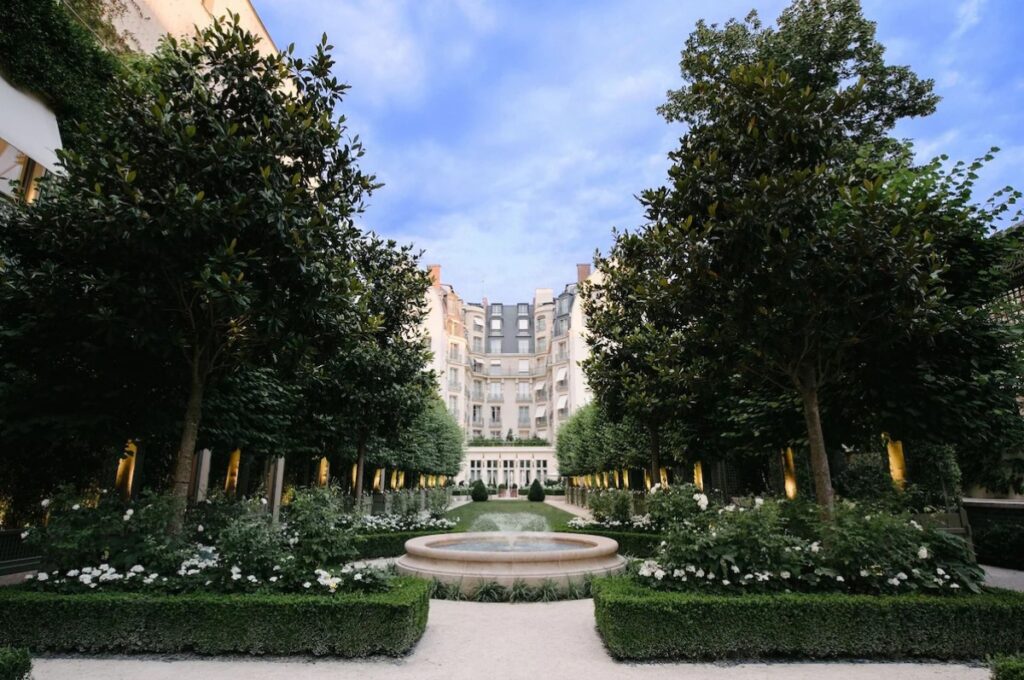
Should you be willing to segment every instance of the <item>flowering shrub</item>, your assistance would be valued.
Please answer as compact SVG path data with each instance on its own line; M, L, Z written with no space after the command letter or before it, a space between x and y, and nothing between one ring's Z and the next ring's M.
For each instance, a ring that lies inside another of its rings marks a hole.
M871 512L849 502L838 507L834 522L822 521L813 507L805 503L755 499L749 507L732 504L695 520L682 520L669 531L656 558L639 563L636 576L653 587L727 592L822 591L861 593L894 593L918 591L953 593L963 590L979 593L984 574L971 560L966 544L955 536L917 524L910 516Z
M649 514L647 515L634 515L625 522L608 518L602 521L591 520L579 517L575 517L567 522L568 527L574 529L601 529L618 530L641 531L657 531L658 527L654 525Z
M457 522L444 518L436 518L430 517L424 518L414 515L383 514L385 515L369 515L361 517L357 520L356 529L360 534L434 530L445 531L456 527Z
M588 498L588 506L594 516L593 520L578 518L569 521L569 527L575 529L598 529L659 532L666 530L676 523L687 521L698 521L705 516L709 508L713 509L709 497L692 484L683 484L667 488L655 484L646 498L647 514L629 514L631 508L636 508L636 500L631 492L624 490L610 490L592 493Z
M450 504L450 498L446 489L436 488L427 490L426 495L426 503L429 516L434 519L442 519Z
M656 485L652 488L648 498L647 504L652 524L661 529L666 529L674 524L688 520L696 520L711 507L709 497L693 484L682 484L666 488Z

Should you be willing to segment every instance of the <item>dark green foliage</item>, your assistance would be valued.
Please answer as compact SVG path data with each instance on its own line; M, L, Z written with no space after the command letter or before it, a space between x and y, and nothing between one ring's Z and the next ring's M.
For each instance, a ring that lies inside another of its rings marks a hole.
M38 96L53 109L58 118L62 140L67 148L75 149L79 138L78 123L90 123L98 118L109 86L120 67L117 59L99 46L89 31L71 16L58 0L8 0L0 4L0 73L12 84Z
M545 490L538 479L534 479L530 486L528 494L528 500L531 502L542 502L545 498Z
M163 653L303 655L354 657L373 655L402 655L416 643L425 629L429 603L429 583L413 579L396 579L389 591L381 593L337 594L326 596L292 595L218 595L196 594L165 596L120 593L116 594L53 595L10 588L0 590L0 643L26 646L35 652L130 653Z
M360 534L355 537L355 547L360 559L372 559L386 557L398 557L405 553L405 542L410 539L440 533L437 529L426 531L393 532L373 534Z
M1024 523L999 522L988 524L974 531L973 542L979 563L1019 570L1024 570Z
M569 529L569 533L579 533L606 537L616 540L619 545L618 552L623 555L646 558L655 555L664 538L662 534L621 531L615 531L593 528L578 530Z
M864 596L833 594L795 594L720 596L656 592L623 578L601 579L593 584L597 627L612 655L620 659L708 659L776 657L822 658L885 658L980 659L992 654L1020 652L1024 647L1024 594L1002 591L950 598L921 595L889 596Z
M473 592L470 599L479 602L500 602L509 600L509 591L503 586L495 582L481 582Z
M471 492L471 497L474 502L483 502L488 500L488 491L482 480L476 480L473 484Z
M992 660L991 665L992 671L991 680L1024 680L1024 656L1001 656Z
M536 586L531 586L521 580L514 581L511 586L506 587L492 581L479 583L469 594L463 592L459 583L446 583L435 580L431 582L431 598L444 600L486 602L492 603L497 602L519 603L528 602L549 602L562 600L585 599L591 597L592 578L587 577L580 581L574 581L564 588L560 586L554 581L549 579Z
M7 647L0 647L0 680L30 680L32 664L30 655L27 649L23 648Z

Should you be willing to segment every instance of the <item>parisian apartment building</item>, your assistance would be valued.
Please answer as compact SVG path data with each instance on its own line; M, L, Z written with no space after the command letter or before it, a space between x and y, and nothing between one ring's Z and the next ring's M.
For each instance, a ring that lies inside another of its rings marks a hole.
M432 284L428 297L428 312L425 329L433 352L433 369L439 377L438 392L465 433L469 444L463 469L455 480L463 483L482 478L487 484L526 487L534 478L553 479L559 476L554 451L558 428L579 408L592 399L581 366L588 350L584 337L585 323L577 286L592 275L589 264L577 265L576 280L557 293L548 287L536 289L532 300L511 303L483 300L479 302L462 301L451 285L442 281L440 264L429 266Z

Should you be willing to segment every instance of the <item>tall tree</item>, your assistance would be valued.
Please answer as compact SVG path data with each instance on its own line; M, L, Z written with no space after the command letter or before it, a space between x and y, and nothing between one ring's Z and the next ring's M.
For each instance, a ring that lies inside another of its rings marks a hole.
M154 364L176 366L174 390L182 415L172 478L174 494L186 495L206 391L215 376L244 361L255 349L296 350L326 325L360 327L352 298L351 247L358 233L352 222L374 181L356 166L363 147L346 137L345 119L335 113L347 88L330 74L333 63L325 36L309 61L293 57L292 50L267 56L258 51L257 38L240 27L237 16L203 30L194 41L168 38L151 60L140 62L135 73L117 78L100 122L85 132L75 151L62 156L66 174L46 188L47 199L15 213L2 226L0 247L20 273L16 281L37 290L57 286L64 310L95 330L90 337L67 337L73 355L85 355L80 345L107 336L152 356ZM24 332L36 321L32 313L5 322Z
M919 80L908 68L886 65L872 23L864 18L857 0L821 0L795 3L780 16L776 28L763 28L754 14L719 28L701 23L687 41L681 64L684 86L671 94L662 115L689 126L678 149L671 154L670 185L643 194L649 222L641 231L655 289L646 297L661 318L672 317L670 329L688 334L715 366L752 374L798 395L803 407L817 500L830 513L833 495L821 416L821 389L847 369L850 349L866 344L878 352L896 340L892 332L936 324L934 308L941 297L942 263L933 255L932 236L945 195L928 197L934 177L919 177L907 169L908 155L887 135L898 119L931 113L936 103L929 81ZM629 251L619 248L610 255L616 266Z

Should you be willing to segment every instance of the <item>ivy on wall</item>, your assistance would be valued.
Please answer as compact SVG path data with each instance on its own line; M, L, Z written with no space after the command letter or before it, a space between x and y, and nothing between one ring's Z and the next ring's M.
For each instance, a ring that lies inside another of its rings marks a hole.
M103 48L90 30L84 26L57 0L4 0L0 6L0 74L13 85L41 98L57 115L63 142L67 148L75 148L79 123L91 121L101 108L106 89L114 74L120 67L118 59ZM101 6L102 0L90 0L94 10Z

